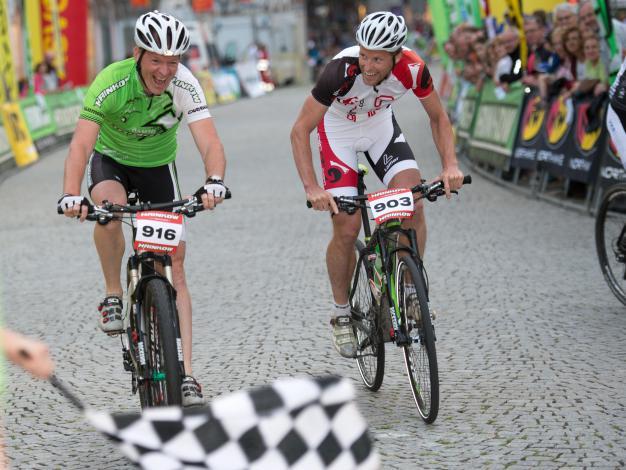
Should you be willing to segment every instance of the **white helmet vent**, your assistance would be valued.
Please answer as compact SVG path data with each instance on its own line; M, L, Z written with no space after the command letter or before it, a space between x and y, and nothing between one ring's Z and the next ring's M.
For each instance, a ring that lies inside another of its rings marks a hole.
M172 16L165 14L156 10L140 16L136 23L135 34L135 42L138 47L161 55L170 56L178 56L184 54L188 48L190 40L187 28L178 20Z
M400 49L406 40L407 34L407 28L403 17L394 14L390 12L375 12L366 16L361 22L356 33L356 37L358 44L367 49L372 50L382 50L390 52L395 52Z

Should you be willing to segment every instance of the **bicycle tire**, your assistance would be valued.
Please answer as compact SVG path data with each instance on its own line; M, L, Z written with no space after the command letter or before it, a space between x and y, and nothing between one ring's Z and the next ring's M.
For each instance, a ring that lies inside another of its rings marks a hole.
M435 340L435 333L429 310L424 277L415 260L409 256L403 256L398 261L395 280L396 291L403 331L412 340L410 344L403 346L405 365L415 403L422 419L429 424L435 421L439 407L439 382ZM405 288L409 285L415 285L415 293Z
M624 231L626 224L626 184L616 184L609 189L604 196L596 214L595 231L597 254L602 273L609 287L613 293L622 304L626 305L626 281L625 277L626 269L626 237Z
M147 281L144 287L141 310L146 360L145 370L153 376L147 378L140 387L140 400L142 408L160 406L181 405L182 401L181 385L182 381L182 373L179 357L178 340L176 336L178 317L174 299L170 287L164 279L154 278Z
M365 247L361 241L357 240L355 246L357 261L349 298L351 309L353 313L353 327L357 342L357 351L356 364L365 387L371 391L377 391L382 384L384 375L385 353L385 347L380 326L380 307L375 298L370 287L370 280L372 276L372 270L364 253Z

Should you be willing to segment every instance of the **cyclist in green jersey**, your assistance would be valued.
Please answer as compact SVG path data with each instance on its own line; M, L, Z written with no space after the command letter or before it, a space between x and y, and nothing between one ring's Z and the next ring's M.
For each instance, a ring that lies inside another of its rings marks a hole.
M170 15L155 11L141 15L136 23L134 57L110 65L100 72L88 89L65 163L64 192L58 202L67 217L79 217L82 222L87 214L86 201L81 194L81 185L86 169L88 192L96 205L106 201L126 205L128 192L137 191L141 200L159 203L181 198L174 163L177 148L176 135L180 121L185 118L203 161L206 175L205 188L208 194L201 197L205 208L212 209L223 200L226 190L223 180L225 168L224 150L207 106L204 94L197 80L181 62L181 57L189 46L189 32L181 22ZM125 243L120 221L103 225L95 224L94 239L105 279L105 295L98 309L99 327L108 334L122 330L122 287L120 275ZM186 376L182 386L184 407L204 403L200 385L193 377L191 364L192 308L184 271L185 243L183 240L172 259L173 283L176 290Z

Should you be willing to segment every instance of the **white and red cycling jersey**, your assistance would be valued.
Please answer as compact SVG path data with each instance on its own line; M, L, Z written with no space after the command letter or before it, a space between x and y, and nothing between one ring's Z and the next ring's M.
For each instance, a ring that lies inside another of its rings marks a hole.
M344 118L355 122L373 117L392 104L410 90L420 99L428 97L433 91L432 79L425 63L415 52L407 48L403 48L389 76L376 86L371 86L364 83L358 61L360 46L353 46L342 51L333 58L327 65L312 91L313 97L322 104L330 107L329 112L335 116Z
M312 95L320 104L330 107L317 127L324 189L336 196L357 194L357 152L363 152L380 180L387 186L396 173L408 169L418 169L417 163L392 112L391 105L410 90L420 99L427 98L434 90L431 76L425 63L416 53L407 48L403 48L389 76L375 86L365 84L358 62L360 47L356 46L343 50L328 63L312 91Z

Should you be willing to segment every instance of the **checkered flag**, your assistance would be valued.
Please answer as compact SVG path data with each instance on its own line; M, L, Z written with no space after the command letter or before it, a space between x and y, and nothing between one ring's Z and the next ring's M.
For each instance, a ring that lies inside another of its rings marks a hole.
M176 469L263 470L299 469L304 470L329 469L341 470L356 469L361 470L380 469L380 461L368 435L366 423L354 403L355 391L346 379L324 377L279 380L268 386L248 391L241 391L218 397L206 408L184 410L178 407L147 408L143 413L115 414L86 410L87 419L99 430L118 443L120 448L131 460L144 469L172 470Z

